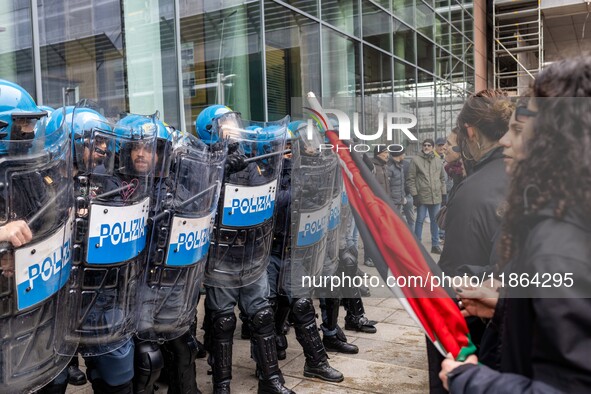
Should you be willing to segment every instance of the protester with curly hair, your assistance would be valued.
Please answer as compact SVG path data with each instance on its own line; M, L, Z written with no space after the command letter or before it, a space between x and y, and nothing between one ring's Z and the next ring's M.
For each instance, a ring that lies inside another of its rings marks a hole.
M553 278L551 287L538 286L534 281L502 289L493 320L500 323L500 372L477 364L478 359L471 355L465 363L456 362L450 357L443 362L440 377L444 385L453 393L516 392L545 392L588 393L591 389L591 329L591 180L591 57L556 62L541 72L534 83L533 96L526 107L517 107L514 118L523 124L522 129L512 128L503 139L505 160L512 177L501 241L501 256L504 271L531 278L548 274ZM573 282L556 283L558 277L562 280L570 276Z

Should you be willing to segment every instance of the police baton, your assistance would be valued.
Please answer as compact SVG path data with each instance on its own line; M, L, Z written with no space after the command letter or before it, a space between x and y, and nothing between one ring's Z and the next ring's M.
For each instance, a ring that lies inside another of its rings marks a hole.
M195 195L186 200L177 207L177 209L183 208L184 207L190 204L203 195L219 185L220 183L219 181L215 181L217 182L206 189ZM164 211L156 215L152 218L150 219L154 222L156 222L162 218L168 212Z
M257 161L263 159L274 156L279 155L287 154L292 152L290 148L286 150L278 152L274 152L257 156L251 157L244 160L244 162L248 163L253 161Z
M106 197L109 197L116 194L120 193L120 192L130 188L133 186L130 184L123 186L112 190L101 194L96 196L94 199L102 199Z
M54 206L54 204L60 196L70 188L66 187L65 187L59 191L38 211L27 221L27 225L30 227L37 220L50 208Z

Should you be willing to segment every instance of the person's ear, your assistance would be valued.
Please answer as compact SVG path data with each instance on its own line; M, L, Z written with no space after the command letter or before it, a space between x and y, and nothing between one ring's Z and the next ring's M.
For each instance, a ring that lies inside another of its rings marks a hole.
M465 127L467 131L468 139L471 141L475 140L477 137L477 132L475 131L475 127L470 125L466 123L464 126Z

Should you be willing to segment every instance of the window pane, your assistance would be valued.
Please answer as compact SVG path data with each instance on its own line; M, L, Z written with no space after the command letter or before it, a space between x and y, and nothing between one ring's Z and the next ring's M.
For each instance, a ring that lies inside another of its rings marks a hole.
M370 132L366 134L373 134L379 129L381 120L377 115L379 112L386 113L392 111L392 98L391 57L371 47L364 46L363 56L364 78L364 128ZM387 143L385 132L379 142Z
M0 3L0 25L6 30L0 33L0 78L5 79L18 84L26 90L35 98L36 94L33 61L31 11L29 2L17 1L7 1L5 0Z
M179 125L179 113L177 63L175 43L174 0L150 0L139 2L132 0L123 0L124 15L126 67L128 88L129 110L133 113L151 113L157 110L163 111L162 115L163 120L173 125Z
M428 71L433 72L433 58L434 44L419 34L417 34L417 65L422 68Z
M269 120L280 119L290 112L293 118L304 115L291 113L292 104L290 98L303 97L311 90L320 95L320 69L319 40L320 32L319 23L268 0L265 4L266 67L267 75L268 108Z
M124 67L121 7L119 3L97 4L90 0L85 0L78 3L75 9L69 10L64 3L55 2L51 5L45 2L39 6L41 67L44 104L54 107L60 107L63 102L63 87L69 87L77 90L76 94L69 96L67 104L72 104L79 99L90 99L96 101L106 116L114 117L122 112L129 111L127 96L127 82Z
M449 39L450 26L448 22L437 14L435 16L435 42L440 45L447 49L449 47L450 37Z
M429 38L433 39L434 11L426 5L426 4L419 0L417 0L416 11L416 26L419 31Z
M415 32L411 28L406 25L395 19L393 19L394 27L393 42L394 46L393 51L394 55L400 58L412 63L416 63L415 52Z
M327 28L323 28L323 50L322 67L323 71L322 80L322 97L356 97L361 95L361 87L359 49L359 44Z
M392 92L391 58L392 57L365 45L364 50L363 58L364 74L364 88L365 96L392 97Z
M399 19L403 21L411 26L414 26L414 0L392 0L392 13Z
M342 31L351 35L360 36L360 29L359 25L360 21L358 2L354 1L328 0L321 0L322 14L322 19Z
M388 14L372 4L364 2L363 5L363 39L368 42L389 52L391 51L391 46L390 42L391 34L391 18Z
M206 106L217 103L224 104L239 112L247 119L263 120L265 115L264 111L263 76L260 2L251 2L236 6L224 6L225 2L217 1L200 2L201 7L181 7L181 22L181 62L183 81L183 93L186 117L185 122L187 129L193 130L196 117Z
M394 60L394 92L414 91L416 88L415 84L416 82L416 78L415 74L416 68L410 65L404 63L395 59Z

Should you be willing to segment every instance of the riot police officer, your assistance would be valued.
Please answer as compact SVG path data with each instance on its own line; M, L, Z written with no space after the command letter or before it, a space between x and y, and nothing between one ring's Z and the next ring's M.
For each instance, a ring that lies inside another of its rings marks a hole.
M315 310L311 297L312 289L306 288L301 278L318 276L322 270L326 252L327 222L330 210L332 185L337 164L336 155L329 151L321 151L305 144L304 137L299 134L298 126L305 126L304 122L291 122L289 127L292 137L291 141L292 154L284 159L281 185L277 194L277 217L268 272L271 290L270 302L275 311L275 323L277 338L277 350L281 358L285 358L285 350L287 346L285 324L290 314L297 338L303 349L306 360L304 367L304 377L315 377L332 382L339 382L344 379L343 374L330 366L326 352L321 340L315 318Z
M229 138L230 142L221 197L211 242L205 276L206 292L206 346L209 352L208 362L212 366L214 393L230 393L232 359L232 339L236 324L235 307L238 302L247 317L251 333L252 356L257 363L258 393L294 393L283 386L284 380L278 364L275 343L273 311L267 299L269 290L266 269L268 263L273 226L274 199L281 168L281 155L283 151L287 120L274 124L261 124L258 133L248 129L251 125L225 106L211 106L202 111L196 121L197 134L205 142L211 145L217 143L220 138ZM254 158L246 159L244 146L254 147L256 151Z
M47 383L65 368L70 358L61 354L69 351L61 335L67 330L67 310L63 307L68 301L68 293L65 284L69 278L71 263L71 231L70 210L72 206L68 138L62 126L52 131L50 135L45 132L46 112L38 108L29 94L21 87L8 81L0 80L0 194L0 286L3 290L3 301L0 308L0 324L3 328L3 349L0 353L0 392L27 392ZM67 373L61 374L41 391L45 393L57 393L65 390Z
M82 354L86 361L87 375L96 393L132 393L134 345L132 337L137 325L136 293L138 281L145 258L146 228L150 204L150 196L154 162L145 153L154 151L156 125L152 121L136 127L122 120L118 125L109 124L99 113L88 108L75 107L72 117L72 130L75 148L77 209L76 244L76 262L74 269L77 283L74 289L82 294L82 301L76 309L76 332L80 338Z
M167 373L168 393L200 393L196 381L195 361L198 350L197 342L192 332L204 269L223 174L224 148L222 143L211 151L208 146L190 134L169 130L161 121L157 121L156 178L154 185L150 230L151 234L147 268L140 286L140 315L136 346L136 369L134 388L136 393L152 393L164 361ZM137 154L132 149L132 156Z

